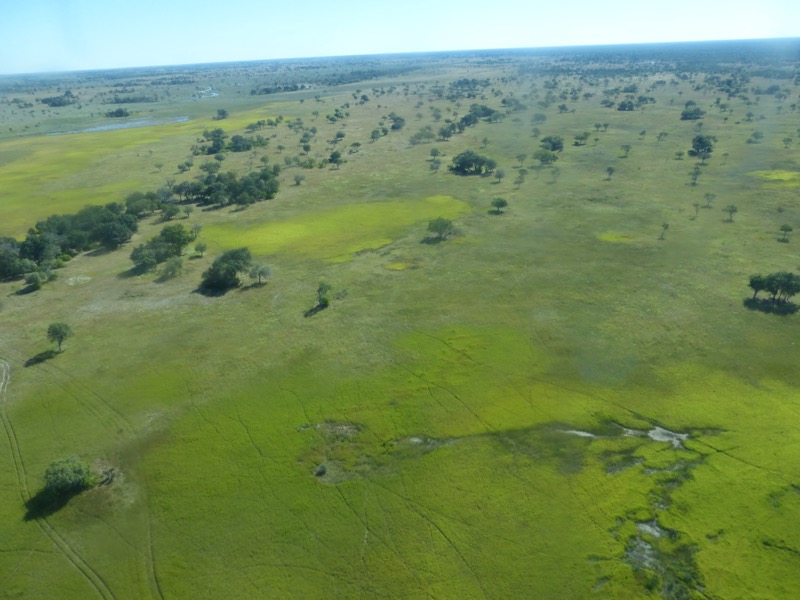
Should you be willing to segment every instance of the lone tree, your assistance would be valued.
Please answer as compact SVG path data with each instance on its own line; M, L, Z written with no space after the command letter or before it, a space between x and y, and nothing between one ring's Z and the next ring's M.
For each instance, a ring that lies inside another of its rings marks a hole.
M611 179L615 172L615 168L613 166L609 166L606 170L607 174L607 180L611 180Z
M87 463L76 456L54 460L47 468L44 475L45 489L49 492L60 495L74 494L98 484L97 477Z
M49 341L58 343L58 352L62 352L62 345L65 340L72 335L72 331L68 324L62 323L51 323L47 330L47 337Z
M710 156L714 149L714 144L717 140L717 138L713 136L703 135L696 135L692 141L692 149L687 153L693 157L698 157L704 160Z
M317 293L317 306L321 309L327 308L330 304L330 300L328 296L332 289L331 285L325 282L320 282L318 286Z
M257 280L258 285L262 284L264 280L270 278L271 272L269 266L261 264L253 264L250 269L249 274L250 277Z
M733 216L738 210L736 206L732 205L727 205L723 211L723 212L727 212L729 215L728 222L733 222Z
M782 242L788 242L788 234L793 230L792 226L788 225L789 224L785 224L780 227L781 233L782 231L783 237L779 239Z
M508 203L504 198L499 197L492 200L491 204L494 208L494 214L502 214L504 209L507 207Z
M440 241L445 239L455 231L453 221L441 217L439 217L429 222L427 230L436 235L436 239Z
M661 227L662 227L662 230L660 235L658 239L660 240L664 240L665 238L666 231L667 231L669 227L669 223L663 223Z

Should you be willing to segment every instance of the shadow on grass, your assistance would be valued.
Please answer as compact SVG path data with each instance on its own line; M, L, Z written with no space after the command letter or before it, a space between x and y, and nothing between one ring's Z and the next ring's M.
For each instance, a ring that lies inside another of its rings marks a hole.
M24 521L30 521L45 518L57 512L69 503L72 498L80 493L81 490L57 493L47 489L42 489L35 495L25 502L26 513L23 518Z
M86 256L95 257L104 256L115 251L104 246L101 246L90 251L86 253Z
M265 282L255 282L248 285L240 286L238 289L239 292L244 292L249 291L253 289L258 289L266 286L268 282L264 281Z
M752 298L748 298L743 301L743 305L750 310L766 313L784 316L797 313L799 306L791 302L773 302L769 299Z
M447 238L439 236L427 236L420 241L421 244L431 245L435 245L441 243Z
M197 288L192 292L208 297L220 297L225 295L229 290L229 288L219 289L210 288L201 286Z
M307 318L311 317L324 310L330 306L327 304L318 304L313 307L304 313L304 317Z
M122 279L126 279L138 276L147 272L140 267L134 266L127 270L121 272L117 274L117 278Z
M19 296L23 295L27 295L32 293L41 289L41 284L37 285L38 284L31 284L14 292L14 294Z
M57 356L58 351L51 349L41 352L25 361L24 366L29 367L40 364Z

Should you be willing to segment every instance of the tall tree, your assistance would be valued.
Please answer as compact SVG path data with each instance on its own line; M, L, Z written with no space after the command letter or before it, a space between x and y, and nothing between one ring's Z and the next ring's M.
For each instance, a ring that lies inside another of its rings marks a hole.
M72 331L69 325L61 322L57 322L49 325L47 331L47 339L52 342L56 342L58 345L58 352L62 352L62 345L64 341L72 335Z

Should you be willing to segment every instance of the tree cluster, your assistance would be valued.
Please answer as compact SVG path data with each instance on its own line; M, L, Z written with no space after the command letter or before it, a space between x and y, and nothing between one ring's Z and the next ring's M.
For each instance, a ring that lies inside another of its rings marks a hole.
M453 158L452 164L449 168L451 172L461 175L486 175L492 172L496 168L497 164L494 160L479 154L471 150L468 150L459 154Z
M53 215L39 222L29 230L25 239L21 242L9 237L0 238L0 278L4 279L18 276L38 270L45 270L60 266L62 261L79 252L98 246L102 246L113 249L128 241L138 228L137 216L127 212L126 206L120 203L111 203L104 206L89 206L72 215Z
M147 271L173 257L179 257L187 245L196 238L194 233L186 228L181 224L166 225L158 235L152 238L145 243L138 246L132 251L130 257L138 270Z
M750 277L748 285L754 292L752 300L756 300L759 292L764 291L771 294L770 301L773 306L777 303L785 304L795 295L800 292L800 276L789 272L776 272L765 276L760 274L755 274Z
M699 120L705 115L705 111L704 111L693 101L687 101L683 110L681 114L680 120Z
M268 140L264 136L258 135L254 137L250 137L239 135L235 135L231 138L230 142L226 142L228 137L222 128L216 128L211 130L205 130L199 145L193 146L192 150L194 154L215 155L220 154L225 151L238 152L242 152L251 150L256 147L263 147L268 145Z
M202 274L201 289L211 293L223 293L228 290L240 286L239 274L248 271L252 265L252 256L248 248L245 247L228 251L215 259L210 268Z
M455 122L449 122L438 130L439 137L443 140L447 140L455 134L463 133L467 127L475 126L479 121L494 122L500 121L504 117L503 113L490 108L484 105L476 104L472 104L468 113Z
M277 178L281 170L279 165L274 165L248 174L240 178L233 172L223 173L208 173L194 181L182 182L174 186L173 191L181 201L195 203L203 205L241 205L245 206L260 201L274 198L279 189L279 182Z

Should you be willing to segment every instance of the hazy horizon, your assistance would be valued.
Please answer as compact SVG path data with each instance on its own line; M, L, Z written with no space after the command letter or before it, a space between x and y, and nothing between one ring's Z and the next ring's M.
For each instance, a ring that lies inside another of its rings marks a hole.
M601 5L585 0L578 0L570 5L536 6L522 0L507 0L490 8L469 0L431 4L410 0L401 7L382 6L365 0L352 0L345 8L317 0L307 0L300 15L288 6L271 7L251 0L231 0L222 7L207 8L189 0L177 0L167 3L143 0L133 5L115 6L113 13L99 0L34 0L5 7L2 31L5 43L0 51L0 74L9 75L294 59L500 49L533 49L590 46L800 38L800 6L789 0L764 0L756 10L730 5L723 0L710 0L700 4L686 0L676 0L668 6L633 11L623 0L611 0Z
M286 61L318 60L356 58L387 57L421 56L452 53L457 54L504 52L530 52L554 50L607 49L634 47L681 45L748 42L770 44L768 43L794 42L800 44L800 37L750 38L645 42L634 42L591 44L577 44L550 46L475 48L432 50L417 50L356 54L342 54L306 56L290 56L274 58L251 58L180 63L145 64L75 69L51 70L5 73L0 71L0 77L50 75L75 73L148 69L190 68L190 67Z

